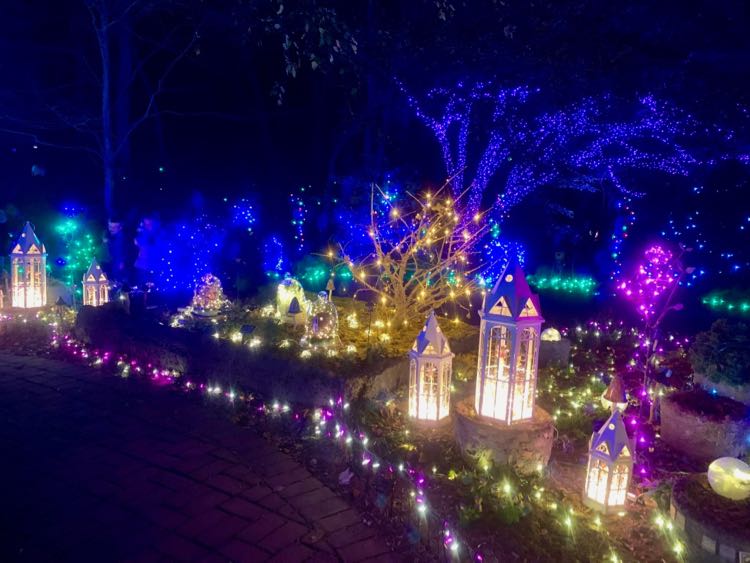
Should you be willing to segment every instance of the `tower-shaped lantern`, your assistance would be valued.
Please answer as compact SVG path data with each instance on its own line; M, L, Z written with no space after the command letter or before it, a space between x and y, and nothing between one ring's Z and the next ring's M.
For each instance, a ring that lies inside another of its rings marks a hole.
M83 278L83 304L90 306L99 306L109 302L109 283L106 275L95 258Z
M46 259L47 255L45 247L39 240L35 234L31 224L27 221L22 232L12 250L10 255L11 261L11 303L12 307L27 308L41 307L46 305L47 293L46 266Z
M632 474L633 461L632 454L632 445L627 433L622 412L614 405L612 414L599 430L592 434L589 446L589 456L584 493L584 503L590 507L605 512L620 511L625 507L627 492Z
M434 310L430 315L408 354L410 359L409 398L409 416L423 420L440 420L449 414L450 404L450 390L453 353L445 336L438 325Z
M538 295L532 293L518 263L510 262L490 293L486 294L480 313L480 338L475 403L477 414L509 424L531 419L534 411L538 359L542 319Z

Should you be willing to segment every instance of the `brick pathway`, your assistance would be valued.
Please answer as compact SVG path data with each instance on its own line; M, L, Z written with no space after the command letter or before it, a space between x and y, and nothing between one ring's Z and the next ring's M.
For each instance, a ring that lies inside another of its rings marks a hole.
M0 355L0 561L290 561L395 561L378 532L362 524L357 512L292 459L249 430L239 428L212 410L201 405L199 399L151 387L146 383L103 375L90 369L42 358Z

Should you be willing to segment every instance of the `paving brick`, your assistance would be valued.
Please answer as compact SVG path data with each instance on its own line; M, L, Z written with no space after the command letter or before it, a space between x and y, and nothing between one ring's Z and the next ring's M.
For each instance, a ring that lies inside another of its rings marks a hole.
M355 509L348 509L343 511L316 521L317 525L327 532L332 533L342 529L344 529L361 522L361 516Z
M361 523L357 523L347 528L342 529L332 533L327 537L327 541L335 548L340 548L367 539L372 538L376 536L376 530Z
M252 521L257 519L266 513L262 508L240 497L235 497L220 505L220 508L225 511L244 518L249 521Z
M278 491L280 495L286 498L296 497L314 490L321 488L322 484L316 479L311 477L287 486Z
M340 549L339 552L343 560L354 562L361 561L385 554L390 553L390 549L383 541L379 541L373 538L369 538L346 546Z
M285 548L271 558L269 561L281 563L297 563L303 561L308 561L316 552L306 546L299 544L291 545Z
M232 561L241 562L257 562L266 561L271 555L257 547L237 539L233 539L219 549L220 553Z
M310 531L308 528L298 523L288 521L268 535L263 539L262 546L272 552L276 552L294 543L298 543L301 538Z
M238 533L237 537L249 543L262 546L262 539L283 525L286 521L284 518L274 513L266 512L262 516Z

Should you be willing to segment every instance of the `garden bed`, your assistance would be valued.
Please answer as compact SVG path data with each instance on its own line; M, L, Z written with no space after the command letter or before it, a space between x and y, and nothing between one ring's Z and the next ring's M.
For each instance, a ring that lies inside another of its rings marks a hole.
M738 552L750 552L750 499L742 501L734 501L720 496L711 489L706 474L700 474L682 478L675 483L672 493L671 515L678 527L683 530L695 549L700 551L704 558L713 561L726 560L733 561L737 560Z

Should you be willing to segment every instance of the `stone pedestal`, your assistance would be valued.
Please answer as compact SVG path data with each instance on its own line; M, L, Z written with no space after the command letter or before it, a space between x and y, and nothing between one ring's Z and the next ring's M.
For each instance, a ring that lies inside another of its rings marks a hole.
M457 404L452 419L455 438L463 454L468 456L480 451L486 451L495 463L513 465L520 473L531 473L538 469L539 464L546 466L550 458L554 435L553 421L549 414L538 406L534 407L534 416L531 420L508 425L492 419L478 416L473 405L473 398L467 398Z

